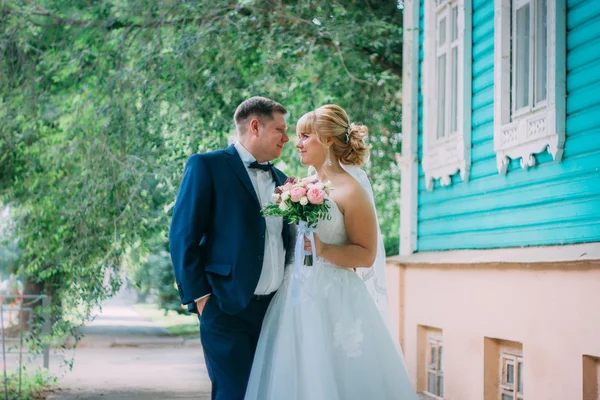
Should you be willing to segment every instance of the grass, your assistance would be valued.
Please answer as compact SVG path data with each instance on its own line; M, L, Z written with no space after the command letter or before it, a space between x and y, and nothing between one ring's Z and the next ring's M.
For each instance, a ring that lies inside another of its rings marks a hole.
M7 379L8 400L27 399L35 400L40 399L44 399L47 392L52 386L56 384L56 378L50 376L47 371L43 369L30 371L23 369L21 378L20 393L19 392L19 375L17 370L8 374ZM4 385L2 384L1 387L0 397L4 398ZM4 383L3 381L4 377L2 377L2 383Z
M133 308L142 315L150 319L176 336L199 336L199 322L196 314L186 315L179 314L174 311L167 311L160 309L154 304L146 304L141 303L133 305Z

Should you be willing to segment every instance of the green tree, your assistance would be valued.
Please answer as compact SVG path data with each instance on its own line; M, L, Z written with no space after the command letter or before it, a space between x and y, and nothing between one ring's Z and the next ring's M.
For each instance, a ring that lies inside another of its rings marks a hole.
M156 237L165 240L172 207L186 158L193 153L224 147L233 135L232 114L237 104L249 96L260 94L279 100L290 110L290 128L301 114L325 103L335 102L345 108L353 120L370 126L373 157L368 165L388 253L397 253L399 174L395 160L400 148L402 9L390 1L249 1L114 0L102 1L66 0L4 0L0 9L0 202L11 205L23 264L29 279L54 296L57 318L54 332L69 332L89 315L91 309L119 286L118 270L134 245L142 256L155 250ZM305 174L291 145L287 147L279 165L289 174Z

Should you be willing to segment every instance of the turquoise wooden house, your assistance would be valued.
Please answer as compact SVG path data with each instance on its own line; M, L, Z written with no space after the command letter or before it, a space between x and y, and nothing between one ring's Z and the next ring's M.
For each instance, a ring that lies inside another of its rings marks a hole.
M600 380L600 0L404 0L403 152L400 161L402 171L400 256L389 258L390 292L400 338L415 385L426 397L463 400L574 399L598 400Z

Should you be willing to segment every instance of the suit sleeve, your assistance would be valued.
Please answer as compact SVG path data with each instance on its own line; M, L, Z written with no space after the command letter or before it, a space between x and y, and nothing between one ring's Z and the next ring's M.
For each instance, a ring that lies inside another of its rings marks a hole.
M212 206L213 182L209 169L207 168L201 155L196 154L190 157L186 165L174 208L170 231L170 252L177 285L182 304L192 303L195 299L210 294L212 290L206 278L200 242L207 233L208 220Z

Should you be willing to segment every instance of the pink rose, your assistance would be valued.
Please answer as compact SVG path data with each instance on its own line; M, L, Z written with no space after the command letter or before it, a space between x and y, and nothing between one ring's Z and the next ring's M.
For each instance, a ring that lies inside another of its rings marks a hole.
M282 191L282 192L289 191L292 189L293 185L292 183L288 182L286 183L281 187Z
M314 188L309 189L306 195L308 199L308 201L312 204L322 204L324 201L325 197L325 193L323 190L316 187L312 187Z
M316 183L318 180L316 178L306 177L301 180L302 183L307 186L311 184Z
M315 188L320 189L324 189L324 184L320 182L316 182L314 183L309 185L308 188L309 190Z
M302 187L296 186L298 187L294 187L291 191L291 200L296 203L300 201L300 199L306 195L306 189Z

